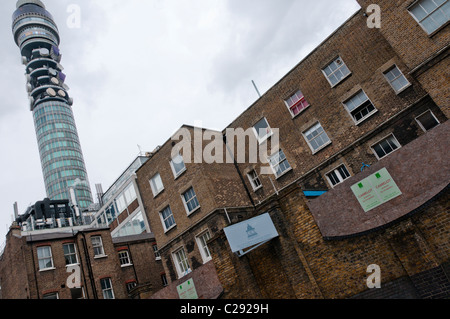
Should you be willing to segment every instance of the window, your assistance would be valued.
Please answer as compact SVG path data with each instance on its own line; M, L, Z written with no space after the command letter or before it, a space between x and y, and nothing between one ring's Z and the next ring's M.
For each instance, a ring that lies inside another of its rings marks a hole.
M262 186L262 184L256 171L257 170L252 170L251 172L247 174L249 180L252 186L254 191L255 191L261 188Z
M179 278L180 278L186 275L191 272L191 270L187 260L187 257L185 253L184 248L181 248L173 254L175 262L175 265L178 272Z
M277 178L281 176L288 171L291 170L291 167L287 160L285 155L283 151L279 149L279 152L269 158L269 162L274 173Z
M361 90L355 95L344 103L347 110L351 115L356 124L360 123L362 121L370 116L376 112L377 110L373 105L367 96L364 91Z
M438 29L447 22L449 21L450 17L450 0L422 0L419 1L409 9L410 12L416 20L429 35Z
M434 115L429 109L428 111L427 111L416 118L416 120L419 124L420 126L425 132L435 127L440 124L440 123Z
M303 134L311 149L313 153L313 154L317 152L326 146L331 143L331 141L326 133L320 123L315 124L315 125L305 132Z
M131 219L124 224L120 225L112 236L114 238L126 236L135 235L141 234L147 230L143 216L141 211L138 211Z
M94 236L96 237L92 237L91 240L94 252L94 257L106 256L105 255L101 237L99 236Z
M164 287L168 286L168 281L165 273L161 274L161 277L162 283Z
M195 192L193 188L190 188L189 190L182 195L182 197L187 213L189 214L193 212L200 207L199 203L196 196Z
M161 260L161 258L158 248L156 244L154 244L153 247L153 249L156 261L157 260Z
M115 299L113 290L112 285L111 278L104 278L100 280L103 297L105 299Z
M297 115L305 109L310 105L300 90L299 90L285 101L285 102L293 117Z
M331 172L327 174L326 175L329 181L333 187L341 183L345 180L351 177L351 176L347 169L345 165L342 165L335 169Z
M76 264L78 263L76 251L76 247L74 243L70 243L68 244L64 244L63 247L64 254L66 265L71 265Z
M175 157L174 157L170 163L175 178L179 177L185 170L186 172L186 167L182 155L179 154Z
M162 221L165 231L167 231L174 227L175 227L176 224L170 206L169 206L160 212L160 217Z
M154 197L156 197L159 193L163 191L164 187L159 173L157 173L150 181L150 183Z
M79 288L71 288L70 290L71 294L71 298L74 299L85 299L85 296L83 287Z
M410 85L410 83L396 65L395 65L383 74L396 93L400 93L401 91Z
M126 286L127 292L129 292L134 288L137 286L137 282L136 281L132 281L127 283L126 282Z
M345 78L351 74L350 70L348 68L341 58L342 57L338 57L332 62L328 65L322 70L324 74L330 83L332 87L333 87L343 80Z
M394 135L391 134L391 135L379 142L372 146L372 148L374 152L378 159L381 159L389 154L393 152L401 147L399 143L396 139Z
M130 260L129 253L127 250L122 250L121 252L120 250L118 254L121 267L132 265Z
M47 246L43 247L38 247L37 250L38 259L39 267L40 270L52 269L54 268L53 263L52 257L51 248L50 246Z
M55 293L48 293L43 295L43 299L59 299L59 296L57 292L53 292Z
M200 252L204 263L205 263L212 259L210 252L207 246L207 242L211 237L209 231L207 231L198 236L197 239L197 243L200 249Z
M270 127L266 118L262 118L258 123L254 125L253 129L256 136L259 142L261 143L272 135L272 131Z

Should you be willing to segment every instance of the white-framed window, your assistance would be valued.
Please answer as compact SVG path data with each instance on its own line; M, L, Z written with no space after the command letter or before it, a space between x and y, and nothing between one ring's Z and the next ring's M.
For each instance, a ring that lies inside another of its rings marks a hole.
M102 240L101 236L93 236L92 238L91 236L91 241L94 252L94 258L96 257L100 257L105 256Z
M333 187L341 183L347 179L351 177L351 176L348 170L344 164L338 167L330 172L326 174L326 176L329 182L332 186Z
M287 172L291 170L291 167L286 157L284 152L280 149L277 153L269 157L269 162L272 169L277 179L283 175Z
M66 266L71 265L78 264L78 260L76 251L76 247L74 243L66 243L68 244L63 244L63 249L66 265Z
M396 93L400 93L402 91L406 88L410 86L410 83L403 74L399 68L395 65L389 69L385 72L383 73L386 79L389 83Z
M59 299L59 294L56 292L51 292L53 293L48 293L43 295L43 299Z
M247 176L254 191L255 191L261 188L262 186L262 184L256 171L257 170L251 170L247 175Z
M329 82L332 87L336 86L339 83L344 79L351 74L350 70L349 69L344 62L340 56L339 56L329 64L323 69L322 70L325 76Z
M164 190L163 182L159 173L157 173L150 179L150 183L151 187L154 197L155 197Z
M153 245L153 250L155 257L156 260L161 260L161 258L158 248L156 244Z
M168 205L165 209L160 212L160 216L165 232L176 226L175 220L171 209Z
M361 90L356 94L346 101L345 100L344 104L347 110L352 117L355 123L358 124L372 115L377 112L377 110L367 96L363 90Z
M431 34L442 26L450 20L450 0L421 0L414 4L408 9L411 14L424 30L429 34Z
M313 126L309 129L303 133L304 136L313 153L313 154L317 152L331 143L331 141L323 128L320 123L320 121Z
M416 116L416 120L424 132L426 132L439 125L440 123L439 121L431 111L432 110L428 110L417 117Z
M381 159L393 152L401 147L400 143L397 140L393 134L392 134L375 144L371 147L374 153L378 159Z
M170 163L174 176L175 179L181 175L182 173L186 171L186 167L184 161L184 160L181 154L179 154L173 158L170 162Z
M102 278L100 281L102 291L104 300L105 299L115 299L112 284L111 278Z
M50 246L43 246L37 248L37 252L39 268L40 271L44 270L53 269L54 267L51 248Z
M264 117L252 127L255 135L259 142L260 143L264 142L267 139L273 134L272 130L266 118Z
M186 211L188 215L196 210L200 207L196 194L192 186L191 188L184 193L182 194L182 198Z
M179 249L173 253L173 256L175 264L178 274L179 278L180 278L190 273L191 271L184 248Z
M128 250L122 250L118 252L118 255L121 267L129 266L132 265L129 255L129 254Z
M310 105L300 90L299 90L291 96L287 99L286 98L285 102L293 118L299 114L308 107L310 106Z
M210 232L209 231L205 231L196 238L203 261L205 263L211 260L212 258L211 254L207 245L207 241L211 238Z

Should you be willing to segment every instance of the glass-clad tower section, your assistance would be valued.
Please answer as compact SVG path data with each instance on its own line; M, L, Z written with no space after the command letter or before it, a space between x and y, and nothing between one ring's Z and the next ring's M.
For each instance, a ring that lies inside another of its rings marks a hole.
M65 82L66 76L60 63L61 55L59 48L60 40L58 29L51 14L45 8L44 4L39 0L19 0L12 18L13 22L12 27L14 39L20 50L22 57L22 62L26 67L26 89L28 93L35 126L47 196L50 200L72 199L74 194L79 208L83 211L93 202L82 152L72 109L73 100L68 93L69 89Z

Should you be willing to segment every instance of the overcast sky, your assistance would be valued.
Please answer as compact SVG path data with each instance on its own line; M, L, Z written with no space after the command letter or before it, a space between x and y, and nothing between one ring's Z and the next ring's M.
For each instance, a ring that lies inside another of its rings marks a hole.
M70 89L69 93L74 99L73 109L93 195L96 183L101 183L105 192L139 153L138 144L144 151L151 151L166 141L181 125L201 123L206 128L222 130L259 97L250 81L254 80L262 94L270 88L329 35L360 8L355 0L107 0L42 0L60 28L62 60ZM11 222L14 202L18 202L20 215L29 205L46 197L33 121L25 86L24 67L20 61L20 53L13 40L11 29L11 16L15 9L16 0L3 1L0 16L0 67L2 71L0 82L0 164L2 168L0 183L0 245ZM72 4L81 10L80 27L72 27L73 17Z

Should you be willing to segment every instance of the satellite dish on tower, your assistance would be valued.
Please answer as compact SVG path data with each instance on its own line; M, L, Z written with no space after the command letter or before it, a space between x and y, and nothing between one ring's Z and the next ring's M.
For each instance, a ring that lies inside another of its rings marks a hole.
M57 71L52 68L49 68L49 74L53 76L57 76Z
M60 97L65 97L66 95L66 94L63 90L59 90L58 93L58 95L62 96Z
M52 77L51 80L52 83L56 85L59 85L59 81L56 77Z
M46 57L48 57L50 54L49 50L47 48L43 48L39 50L41 51L40 52L41 56Z
M49 87L46 91L49 96L55 97L56 95L56 93L54 89L50 88Z

